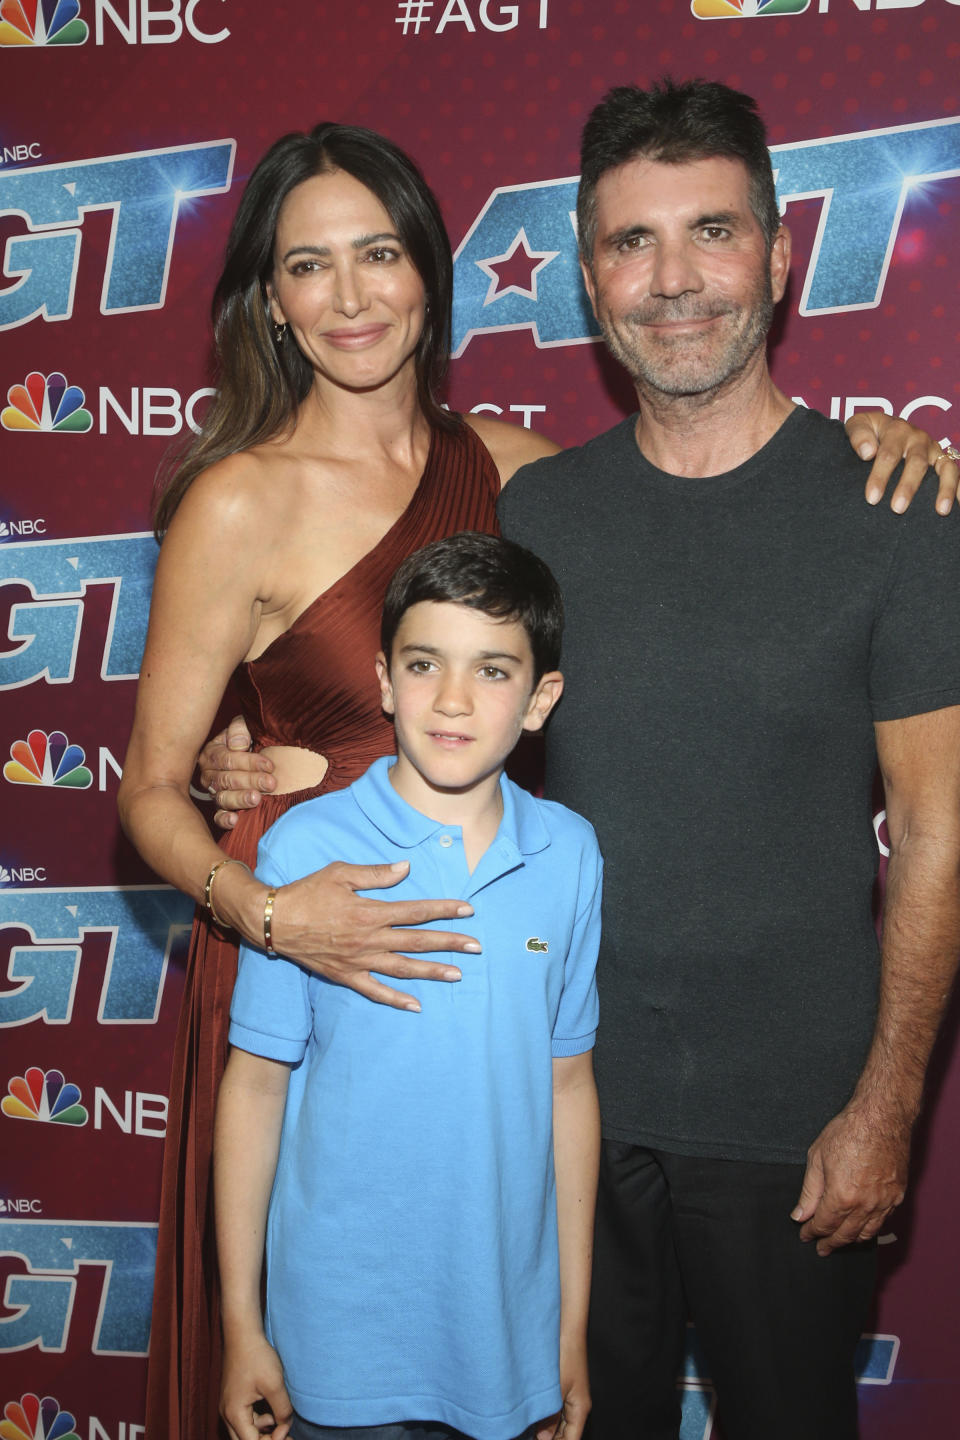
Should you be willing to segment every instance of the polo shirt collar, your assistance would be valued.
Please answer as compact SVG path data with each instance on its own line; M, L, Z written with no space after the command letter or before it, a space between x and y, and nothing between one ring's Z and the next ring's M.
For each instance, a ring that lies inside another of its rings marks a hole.
M397 794L389 780L389 771L396 762L395 757L383 757L375 762L350 788L356 802L368 820L392 843L404 848L414 848L448 826L423 814L410 805ZM503 814L493 846L507 845L513 847L518 855L537 853L550 845L550 836L541 816L537 802L528 792L510 782L504 774L500 782L503 805Z

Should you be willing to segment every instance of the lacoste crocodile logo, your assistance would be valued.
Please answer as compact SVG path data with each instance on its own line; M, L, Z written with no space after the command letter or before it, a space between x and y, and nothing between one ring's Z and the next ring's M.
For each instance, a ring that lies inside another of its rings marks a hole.
M548 953L548 942L537 937L532 937L527 939L526 944L526 950L530 952Z

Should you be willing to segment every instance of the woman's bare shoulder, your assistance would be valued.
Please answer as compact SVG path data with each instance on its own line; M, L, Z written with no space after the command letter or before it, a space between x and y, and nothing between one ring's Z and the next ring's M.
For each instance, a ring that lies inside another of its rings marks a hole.
M500 474L501 485L505 485L516 470L529 463L558 453L561 447L540 433L521 426L494 419L487 415L471 414L462 416L466 423L470 425L489 451Z
M171 524L171 530L202 526L221 536L254 525L271 527L277 512L277 493L283 462L279 455L266 447L261 446L230 455L212 464L197 476L183 497Z

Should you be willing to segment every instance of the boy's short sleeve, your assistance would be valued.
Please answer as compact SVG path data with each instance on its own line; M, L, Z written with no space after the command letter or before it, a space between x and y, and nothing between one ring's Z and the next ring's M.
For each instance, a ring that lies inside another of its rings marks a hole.
M595 1042L599 1011L596 983L596 968L601 928L602 862L596 840L591 828L589 841L585 844L581 863L578 907L564 969L564 986L553 1031L552 1052L554 1058L573 1056L591 1049Z
M231 1003L229 1041L235 1047L266 1058L294 1064L302 1059L312 1028L312 1009L309 996L309 975L301 966L283 958L271 959L261 950L244 945L240 949L238 975ZM290 879L273 851L269 831L258 848L257 878L272 886L282 886Z

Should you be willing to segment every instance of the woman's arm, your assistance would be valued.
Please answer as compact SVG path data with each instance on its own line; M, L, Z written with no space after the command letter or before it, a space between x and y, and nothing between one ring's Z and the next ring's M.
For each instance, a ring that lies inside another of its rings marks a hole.
M499 471L501 486L505 485L517 469L533 461L558 453L561 447L541 434L518 425L492 419L488 416L470 413L462 417L484 443Z
M222 856L188 792L196 753L208 733L231 672L248 651L256 635L263 591L262 545L252 536L262 536L244 457L234 457L200 476L183 499L161 547L154 584L147 639L139 681L134 722L119 792L120 821L145 860L160 876L202 903L206 876ZM257 904L261 910L267 889L237 866L228 866L216 877L216 911L254 942Z
M536 1440L551 1440L555 1434L566 1440L580 1440L590 1407L586 1351L587 1324L592 1260L594 1217L600 1149L600 1121L591 1050L582 1054L553 1060L553 1119L561 1291L560 1366L563 1408L559 1422L553 1420L538 1428Z
M275 1174L289 1074L289 1066L233 1048L219 1089L214 1134L214 1171L216 1228L221 1287L224 1354L220 1408L233 1440L254 1440L274 1425L273 1440L285 1440L292 1412L279 1356L265 1338L261 1310L261 1279L269 1198ZM269 1416L253 1410L260 1401L269 1404Z

